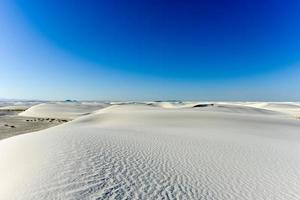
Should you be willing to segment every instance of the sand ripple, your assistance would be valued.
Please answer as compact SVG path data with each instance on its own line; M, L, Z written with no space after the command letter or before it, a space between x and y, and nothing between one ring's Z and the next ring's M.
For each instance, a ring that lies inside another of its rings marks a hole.
M219 112L197 109L166 109L155 107L123 105L105 109L96 113L38 133L24 135L0 141L0 193L1 199L300 199L300 121L282 116L262 113L247 114L249 107L244 113L238 112Z

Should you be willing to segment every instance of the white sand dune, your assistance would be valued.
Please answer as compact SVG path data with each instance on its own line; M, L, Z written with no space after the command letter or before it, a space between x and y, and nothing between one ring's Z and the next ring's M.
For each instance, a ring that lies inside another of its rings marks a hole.
M92 113L94 111L102 108L108 106L107 104L103 103L94 103L64 102L55 102L53 103L44 103L30 107L29 109L19 114L20 116L37 117L51 118L66 119L74 119L78 117Z
M267 109L284 113L292 115L298 117L300 117L300 105L288 103L269 103L264 106L261 108Z
M222 104L222 106L214 106L165 109L159 105L155 106L139 105L116 105L96 111L89 115L83 116L62 125L35 133L14 137L0 141L0 199L137 199L257 199L300 200L300 120L270 111L255 108Z
M11 111L16 110L22 110L22 111L27 109L32 106L20 105L9 105L11 106L6 106L0 107L0 111L3 110L13 110Z
M198 104L197 102L154 102L153 105L159 106L159 107L172 109L173 108L187 108L192 107Z
M290 102L248 102L246 103L243 102L239 103L233 103L231 104L247 106L252 107L269 110L278 112L294 116L295 117L300 117L300 103Z
M25 110L29 108L30 108L30 107L40 103L41 102L32 102L28 101L18 102L12 101L14 102L0 102L0 111L3 110Z

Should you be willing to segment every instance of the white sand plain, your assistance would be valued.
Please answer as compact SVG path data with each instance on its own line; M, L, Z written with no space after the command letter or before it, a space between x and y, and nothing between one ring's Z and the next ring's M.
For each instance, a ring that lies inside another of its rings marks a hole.
M300 200L300 120L296 118L296 104L266 103L262 108L256 103L215 103L206 105L194 102L184 103L147 102L135 104L130 103L108 106L100 105L97 111L88 106L69 104L55 103L35 105L21 115L52 115L73 118L73 121L41 131L0 140L0 199L7 199L214 199L250 199L261 200L270 199L287 200ZM293 113L285 112L287 105L292 105Z

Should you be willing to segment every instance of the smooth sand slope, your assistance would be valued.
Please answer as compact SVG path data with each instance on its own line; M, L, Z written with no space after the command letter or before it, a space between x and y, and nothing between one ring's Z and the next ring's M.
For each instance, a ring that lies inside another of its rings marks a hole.
M300 103L290 102L250 102L246 103L242 102L238 103L234 102L229 104L239 105L257 108L274 111L279 112L290 115L300 118Z
M109 105L102 103L91 103L69 102L55 102L53 103L44 103L37 105L33 106L25 111L19 114L20 116L35 117L49 118L66 119L75 119L75 118L89 114L94 111L105 107Z
M55 119L49 118L40 118L21 116L17 115L21 112L33 106L42 103L34 100L34 102L26 101L21 102L15 101L8 102L1 101L0 104L0 140L6 138L21 134L45 129L62 123L68 121L66 120Z
M160 103L149 105L115 105L102 109L59 126L38 132L5 139L0 141L0 199L140 199L272 199L287 200L300 199L300 120L274 111L235 105L219 105L194 107L194 105L178 108L163 108Z
M0 140L6 138L21 134L45 129L54 126L58 125L72 119L92 113L94 111L104 107L108 105L103 103L95 102L47 102L49 103L35 101L35 102L26 101L22 102L16 102L0 102Z
M41 103L42 102L35 101L31 102L33 101L20 101L22 102L18 101L0 101L0 111L23 111L33 106Z
M18 116L19 111L14 111L8 110L10 111L1 110L0 108L0 140L3 139L21 134L27 133L31 132L45 129L54 126L58 125L62 123L66 122L66 120L55 119L49 118L46 119L42 118L38 118L28 117Z
M256 107L271 110L280 112L292 115L300 118L300 104L294 103L267 103L263 104L254 104L254 107Z

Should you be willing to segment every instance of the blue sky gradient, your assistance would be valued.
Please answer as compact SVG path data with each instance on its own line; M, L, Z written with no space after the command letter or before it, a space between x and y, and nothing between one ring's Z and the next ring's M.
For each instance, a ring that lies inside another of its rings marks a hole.
M277 0L255 1L220 0L206 1L174 1L156 0L142 1L132 0L128 1L114 0L63 1L43 0L2 0L0 6L0 97L56 100L71 99L116 100L164 100L168 99L191 100L235 100L264 101L300 101L300 1L281 1Z

